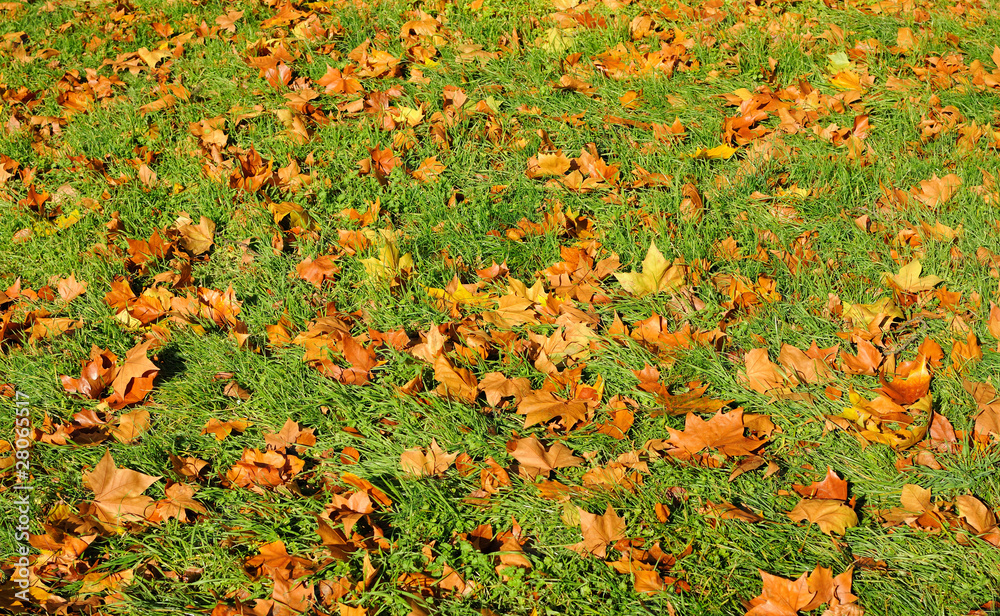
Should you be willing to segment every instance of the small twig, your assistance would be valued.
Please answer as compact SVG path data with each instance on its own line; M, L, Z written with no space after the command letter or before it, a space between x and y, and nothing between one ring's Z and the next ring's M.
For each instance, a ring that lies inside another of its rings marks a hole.
M895 346L894 348L888 350L884 353L886 356L893 355L897 355L911 346L923 335L926 334L927 326L925 322L921 322L918 328L903 341Z

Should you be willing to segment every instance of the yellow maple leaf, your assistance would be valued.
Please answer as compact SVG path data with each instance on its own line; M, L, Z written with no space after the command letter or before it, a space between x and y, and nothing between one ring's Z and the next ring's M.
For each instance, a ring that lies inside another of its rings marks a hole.
M446 288L441 288L425 287L426 291L431 297L451 304L460 305L476 305L493 300L488 295L471 293L463 284L451 284Z
M411 253L401 254L394 235L391 231L383 230L383 239L379 251L379 258L360 259L369 277L381 282L387 282L392 286L398 285L398 275L407 274L414 268L414 262Z
M74 209L67 214L57 216L54 222L55 226L59 229L65 229L77 223L83 218L84 214L81 214L78 209Z
M932 275L921 277L922 266L918 260L913 260L908 264L900 268L899 272L895 275L885 274L886 283L897 288L901 291L908 293L913 293L930 290L943 281L939 276Z
M553 27L546 30L544 38L541 39L539 45L543 50L554 53L561 53L569 49L575 41L574 36L569 32L557 27Z
M845 91L862 89L862 82L860 76L849 70L838 73L830 78L830 83L839 90Z
M855 304L845 303L843 307L843 316L859 323L864 323L866 327L870 327L871 323L880 317L889 317L902 320L905 317L902 311L895 302L891 296L886 296L875 302L870 304Z
M684 267L676 261L672 264L666 260L653 241L642 264L642 272L624 273L614 274L625 291L637 296L642 296L653 293L674 291L680 288L685 282Z
M708 149L704 148L700 148L690 156L693 158L703 160L726 159L730 159L738 149L724 144Z

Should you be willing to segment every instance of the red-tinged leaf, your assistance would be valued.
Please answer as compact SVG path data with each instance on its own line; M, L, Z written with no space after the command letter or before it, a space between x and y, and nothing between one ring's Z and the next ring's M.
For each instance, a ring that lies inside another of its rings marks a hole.
M857 355L851 355L841 349L840 355L841 363L841 370L849 374L858 375L868 375L872 376L876 374L884 359L881 353L869 342L856 337L855 341L858 350Z
M846 501L848 497L848 483L837 475L829 466L827 473L824 479L818 482L814 482L810 485L806 486L795 484L792 488L801 496L810 498L827 499Z
M108 351L92 346L89 362L83 363L80 377L75 379L65 375L61 376L62 385L67 392L76 393L90 399L99 399L106 388L114 381L118 371L116 356Z
M115 392L104 400L112 409L118 409L140 402L150 393L154 379L159 372L159 368L148 359L147 352L153 341L148 341L135 346L127 352L124 364L119 369L112 383Z
M916 360L907 364L900 364L896 370L896 378L888 384L880 374L880 381L883 387L878 390L898 404L906 407L928 394L931 375L927 367L927 359L922 355L918 355Z

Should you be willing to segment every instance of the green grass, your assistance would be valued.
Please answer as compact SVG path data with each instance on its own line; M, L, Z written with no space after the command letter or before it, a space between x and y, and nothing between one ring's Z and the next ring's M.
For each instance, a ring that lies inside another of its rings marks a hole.
M162 500L169 481L193 485L206 512L192 521L136 524L121 534L99 532L84 552L57 565L39 555L34 572L71 613L189 614L270 599L276 582L244 568L266 543L283 541L288 553L313 563L304 581L315 586L313 613L338 613L338 603L378 614L743 614L761 590L760 570L792 579L817 567L854 568L854 592L868 615L967 614L1000 602L1000 549L950 527L938 533L883 524L880 512L897 506L905 483L928 487L940 504L971 493L996 512L1000 504L998 440L935 454L945 471L896 463L929 443L901 452L826 427L824 416L842 412L850 387L871 399L879 379L834 371L843 400L829 400L822 384L800 384L813 402L781 400L749 390L737 379L746 351L764 347L774 361L782 345L853 348L850 324L826 311L829 294L863 305L892 294L882 278L915 258L962 298L956 313L927 291L885 332L884 351L919 327L946 351L930 385L934 409L967 436L974 430L977 408L961 380L993 381L1000 365L988 324L990 302L999 302L997 280L976 250L998 251L996 205L973 190L997 172L997 89L922 81L904 93L887 86L888 78L912 79L931 59L960 53L963 77L977 60L989 76L1000 16L991 3L925 3L917 12L879 13L869 2L682 5L637 2L580 5L607 27L574 29L571 47L560 51L537 44L557 22L550 2L302 2L292 23L268 23L281 9L262 2L143 2L7 3L0 14L0 152L33 172L34 188L60 196L63 213L80 210L80 221L61 229L21 204L30 186L18 172L0 184L0 286L39 289L73 274L90 287L72 302L25 299L0 305L13 322L50 315L82 320L81 328L58 337L0 339L0 381L28 396L33 426L67 423L97 403L67 394L58 377L78 374L93 345L122 357L152 330L124 328L103 297L120 276L136 290L172 287L154 277L180 271L181 261L153 261L142 275L126 268L127 240L145 240L184 214L216 222L214 246L190 264L192 287L234 291L250 335L245 345L207 321L201 329L163 317L170 338L151 354L160 371L144 405L152 424L135 442L33 444L31 533L85 535L86 521L59 522L59 511L82 512L95 495L82 481L109 450L117 466L160 477L144 494ZM669 292L633 297L611 275L596 285L611 303L574 302L600 338L578 380L604 383L602 403L592 421L569 431L525 423L512 404L492 410L481 395L471 404L436 395L435 369L409 352L380 347L369 385L354 386L326 377L303 361L302 346L271 346L265 328L286 317L293 337L322 315L347 319L354 337L403 329L414 343L432 327L448 323L451 343L488 349L478 364L449 349L449 361L481 378L492 371L544 386L528 334L552 336L556 322L499 329L481 319L508 290L504 277L481 286L491 301L450 314L426 290L479 281L474 270L505 261L512 277L530 286L578 240L559 227L515 241L505 235L523 219L541 224L555 203L588 220L604 255L618 254L621 273L637 271L652 241L668 260L683 258L702 278L686 289L705 305L684 315ZM587 471L604 466L684 427L684 417L654 416L656 397L639 389L633 371L653 363L675 394L693 379L709 384L707 395L770 417L778 427L759 454L780 468L765 479L762 468L729 480L738 458L715 467L653 458L637 489L581 489L554 501L516 472L507 442L527 436L564 444L586 462L554 471L550 478L579 488ZM856 71L876 78L851 107L822 112L797 133L783 131L776 111L760 123L774 136L755 140L729 159L696 161L690 154L724 143L723 123L740 112L719 95L791 88L805 80L824 97L835 96L828 58L871 38L879 44L866 58L851 54ZM642 594L599 558L573 552L582 530L564 519L577 508L601 514L609 503L625 522L627 535L681 557L671 571L689 590ZM403 61L399 78L359 78L366 94L399 90L389 105L423 109L423 121L387 132L377 113L337 111L356 96L328 95L315 82L365 41ZM594 69L596 58L619 43L658 46L657 38L631 42L629 23L643 12L694 41L685 57L698 65L614 79ZM290 419L316 433L295 483L255 491L230 484L226 471ZM238 155L252 147L277 170L296 162L310 182L246 192L206 176L207 155L189 125L222 115L228 142L219 155L239 168ZM272 87L247 60L252 46L279 42L291 53L294 79L309 80L327 124L304 120L312 135L306 144L291 140L278 116L290 90ZM316 517L353 489L345 472L369 481L393 501L358 524L367 544L344 560L333 559L319 540ZM798 500L791 486L820 480L828 465L850 483L861 524L833 537L786 517ZM526 176L527 163L549 142L573 159L592 142L604 161L619 168L620 185L578 192ZM725 330L721 349L699 346L667 357L607 332L617 314L630 329L656 313L671 329ZM399 251L413 255L413 272L391 287L369 276L361 259L380 258L377 243L349 256L339 245L340 231L396 229ZM462 538L486 523L498 534L511 531L517 521L532 568L506 568ZM59 82L68 71L120 79L109 97L74 115L58 103ZM446 452L467 454L471 469L415 479L402 472L400 455L435 440ZM950 172L963 180L953 198L939 205L880 208L881 188L907 190ZM772 279L781 298L751 314L728 314L729 295L712 278ZM958 126L923 144L919 122L948 105L986 131L969 152L958 148ZM400 30L407 21L430 18L443 23L434 64L409 63ZM848 127L863 113L869 116L868 163L815 134L812 127ZM104 63L165 41L153 24L171 25L170 58L132 74ZM949 367L956 315L980 339L984 357L961 373ZM635 422L622 441L596 431L616 394L636 400ZM315 232L292 238L274 223L268 202L302 205L316 223ZM898 242L899 231L937 221L965 232L952 243L925 237L918 247ZM295 273L300 261L335 254L339 272L318 289ZM469 503L490 457L511 474L484 506ZM763 517L761 524L716 520L704 514L707 501L739 503ZM403 162L381 184L357 164L390 145ZM656 141L652 130L609 123L605 115L686 127L681 141ZM142 112L165 84L183 85L191 96L164 110ZM697 222L684 217L682 185L694 183L707 206ZM200 431L211 418L253 422L221 441ZM170 455L199 457L210 464L196 480L175 473ZM447 167L438 180L422 184L407 174L433 155ZM0 440L14 443L14 400L0 397ZM780 259L805 236L814 255L792 272ZM406 580L442 580L448 567L469 584L466 594ZM312 10L330 37L311 41L293 28ZM637 167L672 178L668 188L632 188ZM126 570L132 579L113 591L84 589L85 583ZM363 212L377 199L382 215L365 228L339 213L349 207ZM593 84L595 97L555 88L564 72ZM446 122L446 87L466 92L465 112ZM10 506L0 533L3 554L14 554L18 545ZM225 395L217 373L229 373L251 395L245 402ZM203 32L231 10L244 11L234 33ZM912 28L918 45L904 54L892 50L900 27ZM17 477L6 467L0 473L1 499L13 499ZM158 183L144 187L135 170L148 154ZM745 258L722 258L715 246L732 236ZM469 44L500 55L483 63L461 57ZM624 109L617 99L630 89L642 94L638 108ZM428 391L406 396L397 389L420 376ZM864 214L882 229L870 234L854 224ZM0 610L44 612L37 602L26 607L0 603ZM357 465L341 462L345 447L361 453ZM673 511L665 524L656 519L657 502ZM90 159L103 160L107 177L113 181L86 166ZM767 142L778 148L770 158L753 152ZM335 600L329 594L342 579L350 588ZM35 92L35 102L21 103L20 88ZM378 573L365 585L366 557ZM914 358L914 344L897 361Z

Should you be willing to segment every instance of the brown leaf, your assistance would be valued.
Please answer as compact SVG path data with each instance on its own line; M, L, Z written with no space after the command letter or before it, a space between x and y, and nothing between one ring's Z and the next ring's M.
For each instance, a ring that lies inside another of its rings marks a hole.
M268 448L276 450L285 451L298 445L309 447L316 443L313 429L309 428L302 430L297 422L289 418L287 418L281 430L276 433L269 431L265 431L264 436Z
M588 408L585 402L578 400L567 400L557 397L553 393L546 391L536 391L522 398L517 408L517 413L525 416L524 427L548 422L558 418L564 429L569 430L578 423L582 423L587 420Z
M340 268L335 264L335 257L328 255L323 255L314 260L310 258L307 258L297 265L296 270L300 278L309 282L318 288L321 288L323 282L327 280L333 280L335 275L340 272Z
M116 467L110 451L106 451L100 462L91 472L83 474L83 484L95 493L93 502L99 520L113 528L120 527L121 522L145 520L151 512L152 498L142 495L147 488L160 479L160 476L151 476L131 470Z
M762 394L777 390L785 389L788 385L795 386L798 382L795 378L785 374L779 367L770 361L767 350L763 348L748 351L744 356L745 368L740 371L737 378L747 388Z
M547 451L542 443L533 437L527 437L507 444L508 453L522 465L536 469L543 473L559 468L577 466L583 463L583 459L575 456L569 448L559 443L554 443Z
M207 511L203 505L193 498L196 490L195 486L189 484L171 483L165 490L166 498L155 503L155 508L150 517L151 522L159 522L174 518L182 522L189 521L187 511L192 511L198 513L206 513Z
M425 453L421 448L408 449L400 456L400 466L405 473L416 477L441 475L451 466L458 454L454 453L450 454L440 448L435 439Z
M972 363L983 359L983 353L976 336L974 332L969 332L965 341L957 340L953 343L951 354L952 366L958 372L964 372L968 367Z
M484 392L488 403L494 407L498 406L502 399L512 397L516 403L531 392L531 385L529 379L522 377L511 379L498 372L491 372L484 375L478 386L479 390Z
M984 533L990 530L994 530L997 525L997 519L993 512L988 509L985 504L976 497L969 495L960 495L955 498L956 509L960 516L962 516L977 533Z
M111 384L118 372L117 357L109 351L101 349L93 345L90 354L91 360L83 364L80 377L75 379L65 375L60 376L64 388L67 392L76 393L90 399L96 399L100 398L107 386Z
M560 77L557 88L562 90L573 91L583 94L588 97L593 97L597 95L597 90L593 85L571 76L565 74Z
M764 440L751 439L744 436L743 409L736 409L727 414L720 412L712 416L707 422L690 412L686 417L684 431L678 431L668 427L670 437L668 441L672 446L685 451L688 455L694 455L705 449L715 449L728 456L750 455L764 444Z
M208 465L207 461L191 456L180 457L170 453L169 456L174 472L182 476L192 478L198 478L202 470Z
M434 362L435 378L440 384L438 390L439 395L472 404L479 392L477 379L470 370L454 367L444 354L436 356Z
M590 554L603 558L607 556L607 546L625 537L625 524L623 519L618 516L609 503L604 514L600 515L591 514L583 509L579 510L581 528L583 533L583 542L575 546L581 553Z
M913 192L915 199L923 203L929 207L936 207L950 200L962 183L961 178L955 174L949 174L942 178L939 178L934 174L930 180L921 181L919 185L919 190L915 188Z
M750 523L757 523L762 522L764 518L746 508L727 502L716 504L707 500L704 509L700 511L703 515L715 517L721 520L738 520Z
M806 383L825 383L833 380L834 374L825 361L815 357L811 357L806 353L791 345L783 344L778 357L778 363L793 377L799 381Z
M931 511L935 509L931 501L931 490L914 484L904 484L900 498L902 506L907 510L916 513L923 513Z
M150 413L143 409L137 409L128 413L122 414L119 418L118 423L115 427L111 429L111 435L120 442L128 444L134 442L141 434L149 429L150 425Z
M857 600L858 597L851 593L853 572L853 566L836 576L832 575L832 569L817 566L809 576L808 581L809 589L816 592L815 598L802 611L810 611L824 604L836 607L848 605Z
M994 302L990 302L990 311L987 324L988 331L993 338L1000 339L1000 306L997 306Z
M896 374L897 378L890 383L886 382L882 376L879 377L883 387L878 390L898 404L906 407L928 394L931 375L927 367L927 360L923 355L919 355L911 365L897 365Z
M444 164L438 161L436 156L432 156L424 159L420 164L417 169L412 172L412 177L418 181L425 184L437 181L438 177L444 172L446 168Z
M975 430L976 436L984 442L988 442L991 434L995 437L1000 437L1000 401L997 401L997 392L989 383L976 383L963 379L963 388L972 396L980 411L976 418Z
M884 359L881 353L869 342L859 338L855 339L858 351L857 355L851 355L842 350L840 353L841 365L841 370L849 374L856 375L868 375L872 376L876 374Z
M234 398L238 400L247 401L250 397L250 392L241 387L237 381L232 380L227 383L223 389L223 395L227 397Z
M865 612L861 606L852 603L848 604L837 605L828 609L823 612L822 616L864 616Z

